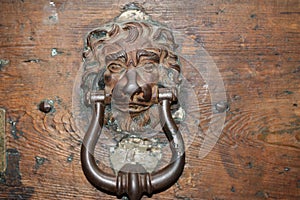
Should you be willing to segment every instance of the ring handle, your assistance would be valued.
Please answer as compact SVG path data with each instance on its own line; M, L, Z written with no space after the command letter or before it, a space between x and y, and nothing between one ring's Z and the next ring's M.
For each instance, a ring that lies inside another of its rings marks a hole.
M102 191L119 197L126 196L131 200L139 200L145 194L149 196L167 189L175 183L183 172L185 161L184 142L180 132L173 119L171 114L170 107L171 102L176 99L176 94L173 90L165 88L160 88L158 92L158 98L160 118L160 122L163 130L169 142L170 148L172 152L172 158L168 165L156 172L149 173L139 164L127 164L115 175L109 174L100 169L97 165L95 160L94 153L96 144L100 136L103 125L105 105L110 102L110 96L101 91L90 93L87 96L87 101L93 105L93 117L87 132L85 134L81 149L81 160L83 172L88 180L93 186Z

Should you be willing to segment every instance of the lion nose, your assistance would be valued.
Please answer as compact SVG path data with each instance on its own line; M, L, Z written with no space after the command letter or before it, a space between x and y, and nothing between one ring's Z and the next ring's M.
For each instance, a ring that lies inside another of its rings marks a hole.
M126 73L127 83L123 89L123 92L127 95L131 97L133 95L138 92L140 92L141 88L139 86L137 82L137 74L135 70L132 69L127 72Z
M141 86L137 83L138 74L137 73L134 69L132 69L127 72L126 71L126 76L127 82L123 89L124 94L128 95L131 99L137 94L138 95L142 93L142 96L138 96L137 99L140 101L145 101L147 102L151 100L152 94L152 89L150 85L149 84L145 84Z

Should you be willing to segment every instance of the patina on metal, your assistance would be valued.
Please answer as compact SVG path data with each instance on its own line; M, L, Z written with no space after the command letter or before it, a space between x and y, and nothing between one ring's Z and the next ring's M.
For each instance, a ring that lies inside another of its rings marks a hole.
M0 172L1 172L5 171L6 163L6 155L5 138L5 113L6 113L5 109L1 108L0 109Z
M141 138L134 135L129 135L121 139L116 147L111 150L110 155L110 159L114 169L117 173L125 165L129 163L132 164L139 163L144 167L147 172L153 172L156 168L162 157L162 150L160 146L155 138L147 139L149 138Z
M134 3L130 3L124 7L123 12L112 22L90 32L87 36L84 55L84 71L81 88L85 96L85 104L93 108L93 116L83 141L81 152L81 158L83 171L90 183L100 190L121 197L126 196L132 200L138 200L145 194L149 196L167 189L175 183L182 173L185 161L184 144L182 137L172 117L171 106L177 103L177 89L180 84L180 63L176 51L177 46L171 30L150 18L141 7ZM117 146L110 151L111 164L116 174L108 174L98 167L94 155L95 147L104 126L113 132L119 133L124 136L117 142ZM146 138L144 134L149 134L154 131L153 127L159 123L168 142L172 155L169 163L161 169L157 169L162 156L162 151L155 138Z

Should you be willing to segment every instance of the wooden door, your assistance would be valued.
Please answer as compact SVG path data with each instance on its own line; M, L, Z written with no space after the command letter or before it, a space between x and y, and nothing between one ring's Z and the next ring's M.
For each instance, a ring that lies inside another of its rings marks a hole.
M140 3L152 18L185 35L189 40L194 41L207 51L215 63L221 75L226 90L226 101L219 111L227 114L222 133L217 143L205 158L200 158L201 139L195 139L187 149L185 170L178 182L168 190L152 196L152 199L252 199L299 199L300 193L300 70L300 2L296 0L271 0L267 1L253 0L171 1L167 0L155 1L142 1ZM78 0L74 1L60 0L47 1L19 0L1 0L0 5L0 107L6 111L4 126L6 130L1 134L5 139L5 155L0 156L3 169L0 178L0 199L113 199L117 198L96 190L86 179L81 169L80 152L82 137L76 126L72 112L72 92L75 79L82 62L82 55L85 36L91 30L110 21L119 14L121 9L127 2L123 0L119 1ZM49 113L41 112L41 103L46 100L52 107ZM202 112L198 127L203 128L209 119ZM213 106L204 102L200 107Z

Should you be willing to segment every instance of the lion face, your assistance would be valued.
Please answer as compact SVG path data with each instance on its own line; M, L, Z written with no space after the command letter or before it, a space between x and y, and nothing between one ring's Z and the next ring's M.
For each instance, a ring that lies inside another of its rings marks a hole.
M105 58L105 62L106 68L103 76L106 94L111 94L112 98L111 105L112 111L111 115L121 130L130 132L131 131L142 130L145 125L150 124L155 121L153 118L158 118L157 111L153 112L149 111L156 108L158 93L158 87L176 87L179 72L175 65L171 66L170 63L175 63L177 57L165 50L150 48L145 48L127 52L123 50L108 54Z
M104 74L105 92L112 95L112 102L117 110L124 112L128 112L133 115L140 113L148 109L153 105L154 99L157 95L157 89L159 82L159 74L160 54L159 50L151 49L143 49L139 50L135 50L130 52L120 51L119 52L107 55L105 59L106 65L106 70Z

